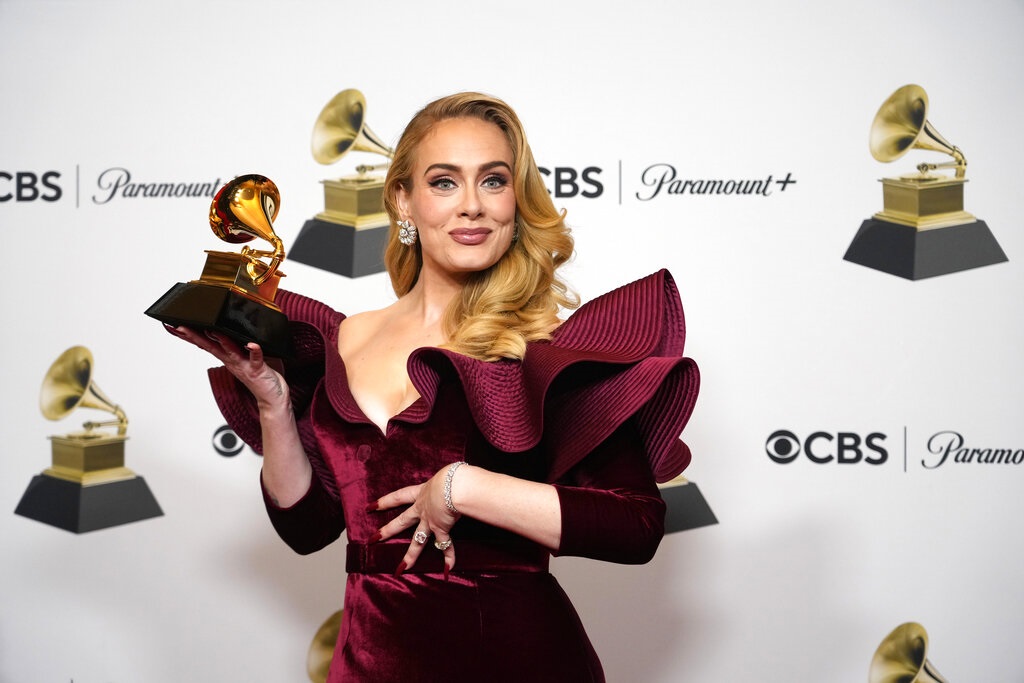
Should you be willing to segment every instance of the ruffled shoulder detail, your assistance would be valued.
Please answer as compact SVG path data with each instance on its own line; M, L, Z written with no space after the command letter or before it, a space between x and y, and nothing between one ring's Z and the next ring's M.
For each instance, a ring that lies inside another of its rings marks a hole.
M284 362L284 371L302 443L316 474L332 497L338 498L337 485L321 453L309 419L304 418L318 384L324 376L327 340L332 338L345 316L326 305L310 298L280 289L274 301L288 317L293 355ZM255 397L223 367L209 369L209 377L215 400L227 423L243 441L262 454L263 448L258 410Z
M668 271L663 270L589 301L556 330L551 341L531 344L523 361L482 362L447 350L431 348L419 349L411 355L408 367L411 379L431 407L446 366L454 368L463 386L477 426L494 447L510 452L522 452L542 444L552 455L548 480L555 482L629 419L641 433L656 479L662 483L680 474L690 461L690 450L679 438L693 410L699 388L699 371L694 360L682 357L686 325L676 285Z
M655 478L662 483L680 474L690 461L690 450L679 438L694 408L699 388L699 372L694 360L682 356L685 338L685 322L677 288L670 274L664 270L617 289L585 304L557 329L550 341L530 343L524 361L483 362L445 349L421 348L411 354L406 368L422 399L396 418L411 423L428 422L442 381L459 380L476 424L486 439L498 449L514 454L542 446L551 456L547 481L557 481L630 419L642 438ZM337 497L337 486L321 454L307 413L312 396L327 373L326 395L337 413L345 419L363 419L347 391L344 367L336 352L330 352L344 315L315 300L281 290L276 301L288 318L292 333L293 355L284 365L302 443L319 478L332 496ZM210 380L218 406L234 432L258 452L263 452L256 400L223 367L210 370Z

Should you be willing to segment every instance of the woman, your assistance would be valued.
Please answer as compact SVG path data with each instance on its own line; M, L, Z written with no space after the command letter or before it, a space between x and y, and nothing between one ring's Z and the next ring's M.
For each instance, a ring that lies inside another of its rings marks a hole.
M690 454L678 437L692 410L698 383L694 362L681 358L684 326L675 285L664 270L589 303L560 325L558 312L575 304L555 270L571 256L572 237L545 189L516 114L501 100L475 93L461 93L432 102L414 117L398 143L385 185L385 204L392 223L385 259L398 299L385 309L346 317L313 300L282 291L277 300L291 321L295 357L273 370L254 343L241 350L225 337L178 328L173 332L215 355L226 366L210 372L219 407L237 433L265 456L261 481L270 518L281 537L300 554L316 551L348 532L344 619L330 670L329 681L601 681L601 665L570 602L547 570L550 554L579 555L623 563L643 563L652 557L663 534L664 506L655 484L680 474Z

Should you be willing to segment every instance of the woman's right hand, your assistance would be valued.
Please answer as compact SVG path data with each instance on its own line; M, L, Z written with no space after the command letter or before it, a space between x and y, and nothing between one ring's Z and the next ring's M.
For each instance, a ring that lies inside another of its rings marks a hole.
M208 352L220 361L230 373L240 381L255 397L260 409L279 407L288 403L289 399L287 384L281 373L279 363L274 363L279 368L271 367L272 361L265 360L261 347L252 341L243 347L226 335L212 330L198 331L184 326L174 327L164 325L168 332Z

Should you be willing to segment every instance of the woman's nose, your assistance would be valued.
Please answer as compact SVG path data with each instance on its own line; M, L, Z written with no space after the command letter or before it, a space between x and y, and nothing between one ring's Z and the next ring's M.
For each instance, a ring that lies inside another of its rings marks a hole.
M479 216L482 211L482 205L478 191L475 187L470 186L466 188L463 194L463 199L461 207L461 214L471 218Z

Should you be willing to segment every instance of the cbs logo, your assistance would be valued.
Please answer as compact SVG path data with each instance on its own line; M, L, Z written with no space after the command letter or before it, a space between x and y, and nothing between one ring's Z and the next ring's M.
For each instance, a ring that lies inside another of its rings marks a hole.
M834 434L822 431L815 431L802 440L793 432L786 430L778 430L771 434L766 441L765 450L769 458L778 464L790 464L803 454L809 460L817 464L827 464L833 462L841 464L854 464L862 462L878 466L888 460L888 454L884 444L887 435L877 432L873 432L864 437L852 432L838 432Z
M548 192L556 198L571 198L578 195L587 198L597 198L603 194L604 186L598 178L602 171L600 167L590 166L579 171L571 167L556 167L552 170L544 167L539 167L540 172L548 182Z
M224 425L215 430L211 440L214 450L220 455L224 457L234 457L241 453L243 449L247 446L228 425Z
M60 199L63 193L61 188L55 181L60 178L60 171L48 171L39 175L33 172L23 171L12 173L0 170L0 203L11 201L28 202L39 200L50 202L54 202Z

